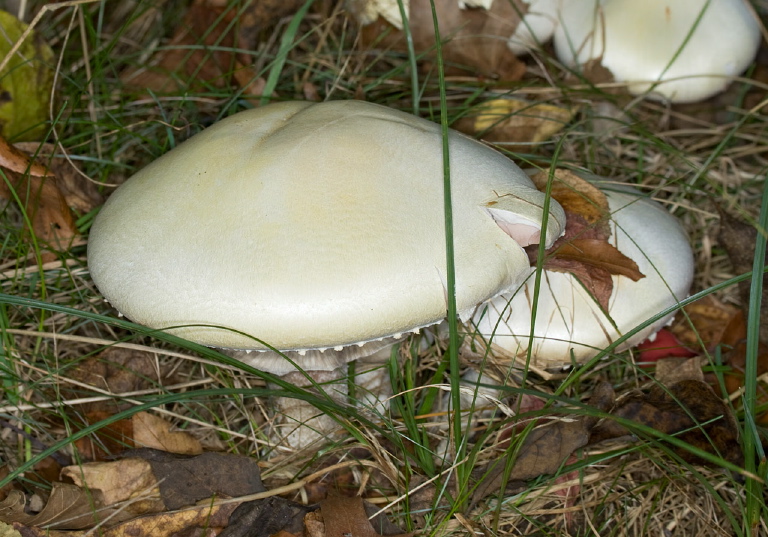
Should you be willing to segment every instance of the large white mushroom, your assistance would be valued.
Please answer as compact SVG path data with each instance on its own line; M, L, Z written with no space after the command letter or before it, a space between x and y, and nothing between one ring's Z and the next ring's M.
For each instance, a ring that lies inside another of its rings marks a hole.
M635 192L608 190L604 189L610 208L612 234L610 241L621 253L634 260L645 277L635 282L625 276L613 276L613 291L606 313L571 273L543 270L538 298L531 354L533 364L541 369L588 361L609 345L653 316L676 304L688 295L693 276L693 254L686 235L678 221L659 205ZM529 347L534 296L534 275L515 292L502 295L478 309L474 321L478 333L496 349L516 359L525 361ZM668 315L638 331L615 350L627 349L654 334L668 322L673 315Z
M284 352L302 369L332 381L342 376L341 365L379 350L411 332L441 321L446 315L446 258L444 227L442 140L437 124L392 109L356 100L323 103L289 102L241 112L204 130L135 174L111 196L95 220L90 234L88 258L92 278L109 303L133 321L207 345L232 350L237 358L269 373L292 376L306 386L306 378L268 345ZM522 246L540 241L544 197L518 167L501 154L459 133L449 132L456 277L456 301L461 317L468 319L478 304L518 286L531 269ZM561 208L553 201L545 242L550 243L560 235L565 218ZM304 444L313 436L298 432L294 444ZM343 396L343 382L331 386L332 395ZM292 419L304 421L307 409L293 411Z
M635 95L650 92L675 102L690 102L705 99L723 90L733 78L743 72L754 59L760 40L759 24L743 0L581 0L564 2L560 15L560 23L554 34L555 51L561 61L570 67L583 66L594 59L609 70L617 81L627 82L629 91Z

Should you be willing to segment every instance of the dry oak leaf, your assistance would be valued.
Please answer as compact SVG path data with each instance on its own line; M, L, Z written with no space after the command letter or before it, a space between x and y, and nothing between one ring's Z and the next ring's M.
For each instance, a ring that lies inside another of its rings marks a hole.
M203 452L201 442L186 431L171 431L173 425L169 422L148 412L140 412L132 416L133 442L135 446L140 447L156 449L172 453L187 455L198 455Z
M647 392L635 391L620 399L611 414L650 427L667 435L671 435L701 450L719 455L726 460L737 465L743 464L743 454L738 441L738 428L735 418L727 405L715 393L709 385L701 381L689 379L680 381L666 387L655 383ZM613 438L629 434L627 429L615 422L607 420L594 431L593 438L595 442L608 438ZM706 461L686 449L672 445L671 449L684 460L705 465Z
M96 490L87 490L72 484L58 482L54 484L47 502L39 513L28 514L25 509L27 501L26 496L22 492L15 490L10 492L7 498L0 505L0 521L8 523L18 522L27 526L42 526L53 529L77 529L90 528L108 519L113 522L118 522L130 517L130 513L124 513L117 509L105 506L101 493Z
M0 178L0 198L15 200L21 203L23 209L30 221L34 235L45 247L60 251L65 250L76 244L82 244L73 216L64 196L58 186L58 180L47 168L38 163L32 161L28 155L13 146L0 135L0 167L5 168L7 180ZM54 260L55 255L48 253L43 255L43 262Z
M123 453L126 458L139 457L149 462L159 485L162 500L168 509L176 509L194 504L201 500L215 496L238 497L265 491L260 478L260 471L257 461L250 457L228 454L208 452L194 456L177 455L150 449L137 449Z
M324 526L324 537L382 537L380 531L384 528L383 522L379 524L380 532L374 528L375 520L370 522L362 497L352 497L332 496L320 503L320 512ZM410 537L412 533L402 533L395 537Z
M238 504L234 502L216 506L205 505L176 511L144 516L125 521L109 528L103 528L96 532L91 529L79 531L58 531L45 528L35 527L14 523L13 527L21 532L23 537L91 537L95 535L102 537L177 537L190 530L199 529L207 532L213 529L214 533L192 533L196 535L212 536L219 533L221 528L226 526L232 513Z
M487 142L503 142L507 150L513 151L517 148L522 149L531 144L537 144L547 140L560 131L570 122L578 109L569 108L543 103L538 103L519 99L499 98L484 102L457 121L452 127L468 135L477 136Z
M520 80L525 73L526 67L507 47L506 41L515 31L525 11L525 4L519 0L495 1L489 10L481 9L461 9L457 0L434 0L442 42L442 49L446 75L470 74L510 81ZM428 60L434 58L435 40L434 26L430 0L410 0L409 25L416 53L425 55ZM383 18L379 17L376 21L363 27L361 33L363 47L374 46L407 53L405 33L398 30ZM433 67L422 60L421 69L428 71ZM371 0L357 0L351 4L368 4Z
M251 60L247 53L235 53L236 49L246 51L255 49L258 35L261 30L278 22L280 18L294 12L303 2L296 0L266 0L250 3L244 8L240 8L238 3L227 3L216 0L195 0L189 8L167 47L156 54L142 67L128 69L120 75L125 83L138 89L159 92L171 92L192 87L225 87L233 81L249 95L261 95L265 83L250 66Z
M578 417L568 416L560 416L542 426L536 428L528 433L517 450L511 454L515 456L513 468L507 476L507 482L527 481L543 475L555 474L575 451L589 444L592 429L599 419L593 416L587 415ZM504 480L506 455L501 458L473 471L477 483L470 505L475 505L486 496L497 493ZM614 392L610 384L602 381L595 388L588 405L606 413L614 403ZM512 431L518 427L513 423Z
M636 263L608 242L611 235L609 208L605 194L583 178L568 170L556 169L551 172L552 182L550 190L552 198L559 202L566 214L566 232L545 252L544 269L572 274L584 287L601 307L607 312L613 289L612 275L625 276L635 281L644 277ZM542 171L532 176L532 180L539 190L545 192L550 178L550 171ZM535 266L538 256L538 245L525 247L531 264Z

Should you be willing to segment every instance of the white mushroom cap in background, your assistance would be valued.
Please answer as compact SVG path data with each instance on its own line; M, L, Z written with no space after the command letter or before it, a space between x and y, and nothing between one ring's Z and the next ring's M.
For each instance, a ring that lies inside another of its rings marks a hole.
M358 101L339 101L325 103L291 102L245 111L219 122L170 151L133 176L112 195L95 220L90 234L88 258L92 278L109 303L131 320L155 328L177 327L170 332L205 345L233 349L266 349L256 338L280 350L335 350L408 332L440 321L446 315L446 261L444 231L442 141L439 125L386 107ZM544 196L511 160L484 145L453 131L449 135L458 311L467 319L478 304L517 286L531 269L520 243L506 234L501 225L525 242L538 241ZM564 214L557 203L551 203L547 242L552 243L564 229ZM332 361L316 368L333 369L340 364Z
M693 277L694 260L688 238L677 220L659 205L638 194L605 190L611 213L611 243L625 255L635 261L645 277L635 282L624 276L613 276L613 289L607 315L572 274L543 270L533 339L532 364L538 367L555 367L572 363L571 351L576 362L586 362L610 344L651 317L676 304L688 295ZM474 319L478 333L495 347L524 361L527 355L534 297L534 275L515 293L499 296L487 305L479 307ZM639 331L620 346L617 352L635 345L661 329L671 319L669 315Z
M705 99L725 89L731 79L744 71L754 59L760 40L759 24L743 0L582 0L566 2L562 7L560 24L555 31L554 44L557 57L569 67L582 66L592 60L597 60L613 74L615 80L628 83L630 93L641 94L650 91L674 102L691 102Z
M529 53L533 49L537 48L551 39L557 26L562 3L566 0L522 0L523 4L527 4L527 9L523 18L507 43L508 48L515 54L519 56Z
M373 23L380 16L399 30L403 30L403 21L398 0L346 0L345 4L347 9L353 14L360 23L365 25ZM407 17L409 13L410 4L409 0L402 0L403 8Z

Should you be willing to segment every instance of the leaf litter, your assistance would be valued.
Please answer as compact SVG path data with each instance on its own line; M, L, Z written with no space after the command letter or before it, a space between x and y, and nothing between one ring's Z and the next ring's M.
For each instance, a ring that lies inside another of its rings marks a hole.
M55 252L67 251L70 247L84 243L75 224L75 219L64 195L59 186L59 181L51 169L35 161L27 154L13 146L0 135L0 165L4 170L4 177L0 178L0 197L18 202L25 214L31 226L31 231L42 247L54 251L41 254L43 262L51 261L56 258Z

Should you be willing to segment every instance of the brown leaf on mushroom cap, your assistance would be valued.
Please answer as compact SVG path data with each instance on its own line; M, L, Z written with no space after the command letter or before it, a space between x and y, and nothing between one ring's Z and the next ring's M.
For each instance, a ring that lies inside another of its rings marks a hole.
M596 239L575 239L559 246L555 245L553 255L559 258L576 261L607 270L610 274L626 276L635 282L644 277L635 262L620 252L617 248L605 241Z
M579 281L594 299L604 310L608 309L609 300L611 296L613 288L613 280L609 271L603 268L587 264L577 260L561 258L555 256L547 259L544 266L547 270L571 274ZM532 260L532 264L536 263L535 252ZM531 250L528 250L529 256L531 256Z
M644 277L636 263L607 241L611 235L609 207L605 194L595 186L576 174L567 170L555 169L551 191L552 198L560 203L566 214L566 232L545 253L544 269L559 272L569 273L576 277L606 312L613 289L612 275L627 276L635 282ZM550 173L544 170L531 177L538 190L545 191ZM535 266L538 256L538 244L526 248L531 264Z
M525 11L524 3L517 0L494 1L490 9L461 9L457 0L436 0L435 5L441 37L444 42L442 48L443 57L446 64L446 74L466 74L470 72L479 76L494 77L508 81L520 80L525 73L526 67L507 47L507 40L515 31ZM426 53L427 58L434 58L435 38L432 11L429 0L410 0L409 26L417 55ZM405 33L380 18L362 29L361 36L364 47L373 45L398 51L407 52ZM429 70L430 66L422 64L423 70Z
M601 190L578 175L568 170L562 169L556 169L553 173L553 182L551 190L552 197L560 203L567 215L571 213L578 215L585 220L588 225L594 227L599 236L592 237L608 239L611 235L609 224L609 204L605 195ZM550 173L548 169L530 176L533 182L540 191L545 191Z

